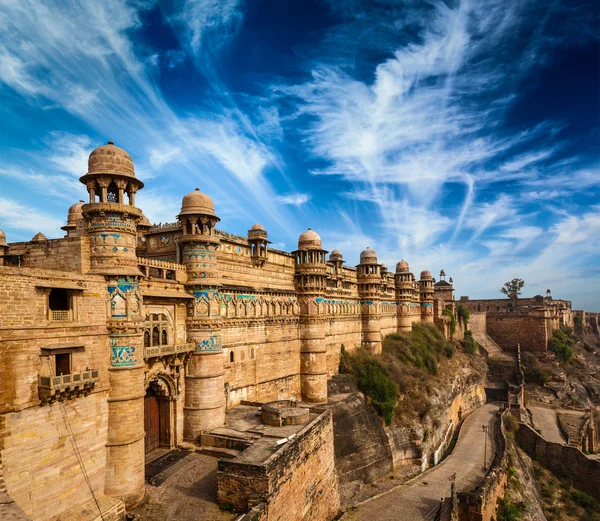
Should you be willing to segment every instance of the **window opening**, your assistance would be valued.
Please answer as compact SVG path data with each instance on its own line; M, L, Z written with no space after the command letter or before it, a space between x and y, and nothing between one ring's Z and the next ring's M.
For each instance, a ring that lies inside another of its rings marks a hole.
M55 372L56 376L67 375L71 374L71 355L68 353L59 354L55 355Z

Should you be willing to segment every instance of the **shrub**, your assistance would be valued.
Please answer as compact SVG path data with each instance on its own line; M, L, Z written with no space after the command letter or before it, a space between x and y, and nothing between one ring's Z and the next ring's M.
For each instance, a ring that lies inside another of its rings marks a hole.
M514 433L514 432L518 431L519 427L519 425L518 420L511 414L509 413L504 416L504 427L506 431Z
M341 344L341 350L340 359L338 371L341 374L351 374L352 370L351 365L351 360L350 355L346 352L344 344Z
M478 346L474 339L470 330L465 330L464 338L461 342L463 349L468 353L473 355L477 352Z
M450 319L450 328L451 338L455 334L457 325L456 319L453 313L450 309L443 309L442 314Z
M376 359L363 356L351 357L352 363L352 371L359 390L369 397L371 402L378 413L384 420L386 425L390 425L392 421L398 395L398 389L395 383L389 376L384 366Z
M568 363L573 356L573 347L575 342L568 332L558 329L554 329L552 336L549 342L549 348L561 362Z
M581 316L575 316L574 319L574 329L576 333L580 335L583 334L583 321Z
M455 309L456 315L458 318L459 323L463 324L466 330L468 326L468 322L470 318L471 314L470 310L463 304L458 304Z
M503 498L498 501L497 520L500 521L518 521L522 519L523 513L523 509L520 505L514 504L507 498Z
M576 489L572 489L571 495L571 499L578 505L587 510L593 511L597 511L600 507L599 503L591 496L584 492Z
M391 355L395 358L406 364L410 364L419 369L424 369L433 375L437 375L439 358L442 354L449 358L453 355L453 347L444 337L442 333L433 325L417 325L415 324L410 332L406 334L391 334L385 337L383 344L383 349L385 353Z

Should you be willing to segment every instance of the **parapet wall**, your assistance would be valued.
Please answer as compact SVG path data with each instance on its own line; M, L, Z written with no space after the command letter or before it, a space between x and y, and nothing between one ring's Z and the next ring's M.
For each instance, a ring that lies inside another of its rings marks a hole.
M526 314L514 313L488 313L486 319L487 334L502 348L507 351L516 351L519 344L524 351L546 351L548 342L548 333L546 319L543 315L539 316Z
M585 492L600 502L600 461L590 459L582 452L578 448L547 441L533 429L524 423L520 423L516 436L516 440L520 447L532 458L536 458L546 467L556 474L567 477L575 487Z
M480 485L470 492L458 492L458 512L460 521L490 521L496 517L497 500L503 498L507 481L507 462L506 439L503 423L504 416L509 413L508 409L498 414L498 418L495 424L494 433L496 449L496 454L491 466Z
M232 460L220 460L218 466L218 500L220 504L230 504L240 511L252 510L246 515L248 519L270 521L285 519L287 521L326 521L333 518L339 510L339 496L334 461L333 430L332 413L328 410L311 410L320 414L303 428L293 440L287 442L263 463L244 462L243 454ZM260 503L266 503L265 511L261 511Z

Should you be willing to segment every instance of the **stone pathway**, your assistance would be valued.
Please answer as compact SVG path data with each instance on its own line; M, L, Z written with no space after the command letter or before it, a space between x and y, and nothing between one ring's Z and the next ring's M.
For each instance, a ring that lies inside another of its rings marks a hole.
M201 519L205 521L230 521L235 519L235 515L222 511L216 503L217 487L217 458L199 453L192 453L185 459L190 462L174 474L158 487L146 485L146 496L142 504L131 512L136 520L142 521L197 521Z
M505 352L486 332L475 329L472 332L474 340L482 346L487 352L490 359L516 362L516 357L514 354Z
M488 404L475 411L465 419L454 451L440 464L411 481L390 491L361 503L356 509L347 511L341 519L345 521L413 521L433 519L433 514L442 498L450 495L451 476L456 475L457 491L470 490L480 482L486 472L483 468L484 446L484 436L481 425L489 425L487 449L487 469L494 458L493 429L498 408L497 404Z
M547 441L561 444L565 444L565 440L559 428L556 411L555 409L533 406L529 406L527 407L531 414L534 429L541 433L541 434Z

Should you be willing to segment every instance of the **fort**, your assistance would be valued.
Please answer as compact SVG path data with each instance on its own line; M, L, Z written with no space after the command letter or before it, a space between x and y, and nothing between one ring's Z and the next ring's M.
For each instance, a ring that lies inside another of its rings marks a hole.
M317 232L309 229L299 236L297 251L287 252L271 249L267 232L259 223L251 226L246 237L229 234L216 227L220 220L210 197L196 189L184 196L177 222L153 226L135 204L136 192L144 187L128 153L109 142L90 153L87 173L80 178L89 195L88 203L78 202L69 208L64 238L48 239L39 232L31 241L8 243L0 232L0 381L0 451L4 489L32 520L84 519L94 492L104 519L116 519L143 499L145 454L159 447L174 448L184 442L200 443L202 436L224 426L227 411L249 402L257 404L285 400L314 404L327 402L327 379L337 372L342 343L349 352L360 346L379 354L382 335L410 329L413 323L434 323L447 333L448 325L441 312L447 306L453 308L453 286L443 279L436 285L430 272L424 269L417 280L405 261L398 262L394 273L378 262L376 252L366 247L357 267L346 266L342 254L335 249L328 255ZM306 427L298 426L298 446L311 445L315 457L321 457L309 440L315 429L327 436L321 452L333 458L330 412L324 410L305 414ZM324 465L321 478L331 494L317 495L315 500L336 509L333 469ZM236 502L253 507L247 498ZM304 508L323 508L315 503ZM227 468L240 468L234 461Z
M326 251L318 233L310 228L299 236L297 249L290 253L272 248L266 229L254 223L244 237L223 232L213 200L197 188L183 197L176 223L151 224L134 202L137 191L144 188L129 154L110 142L90 153L87 173L80 178L90 197L69 207L64 238L49 239L39 232L28 242L8 242L0 231L0 505L19 505L23 518L38 521L120 520L144 498L146 457L158 449L207 448L229 455L217 463L218 502L246 513L246 519L329 520L339 512L339 486L359 476L377 479L408 459L424 470L442 459L461 417L485 403L483 376L464 371L443 391L445 412L427 446L407 431L388 432L345 377L336 377L343 347L349 354L361 348L376 355L382 352L382 338L391 333L410 332L415 324L431 324L449 339L457 303L470 309L473 334L486 350L489 343L506 351L545 351L553 329L575 322L569 301L553 300L550 294L522 300L515 311L503 300L455 300L453 282L442 269L438 282L427 269L417 278L402 259L391 272L378 261L376 252L367 247L354 267L346 265L340 250ZM328 403L330 389L338 389L335 403ZM465 328L460 323L455 337L461 338ZM597 317L587 317L597 326Z

